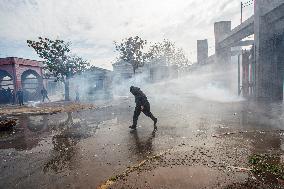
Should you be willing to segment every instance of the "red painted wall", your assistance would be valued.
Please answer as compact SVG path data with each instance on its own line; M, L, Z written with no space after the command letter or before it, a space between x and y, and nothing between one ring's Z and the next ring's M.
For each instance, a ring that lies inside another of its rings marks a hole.
M14 83L14 88L17 90L22 87L21 77L25 71L31 70L35 71L38 75L42 77L42 63L39 61L32 60L20 58L10 57L6 58L0 58L0 70L2 70L6 71L12 76Z

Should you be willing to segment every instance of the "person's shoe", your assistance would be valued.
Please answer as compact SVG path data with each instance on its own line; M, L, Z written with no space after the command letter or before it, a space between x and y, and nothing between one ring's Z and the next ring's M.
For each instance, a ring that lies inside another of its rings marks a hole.
M133 126L129 126L130 129L136 130L136 126L132 125Z

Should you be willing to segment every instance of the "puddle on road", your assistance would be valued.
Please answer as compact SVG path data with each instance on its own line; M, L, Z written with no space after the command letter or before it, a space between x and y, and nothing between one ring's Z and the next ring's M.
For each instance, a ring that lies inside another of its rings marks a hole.
M228 177L233 175L215 169L204 166L189 166L191 167L183 166L177 166L175 167L160 167L156 169L149 172L138 174L134 173L128 176L127 180L122 180L114 184L111 188L124 188L122 187L131 188L150 188L181 189L188 188L186 189L207 188L210 186L210 188L219 188L221 186L226 186L230 179ZM239 173L237 180L240 181L244 181L247 179L247 175L243 173Z
M193 167L179 167L169 168L163 167L159 168L154 171L152 176L148 177L147 182L152 186L155 188L160 188L164 186L166 186L169 188L203 188L203 187L215 185L219 177L225 175L221 175L219 171L214 170L204 166L197 166Z
M156 135L156 131L154 130L146 136L142 137L139 134L137 130L135 130L130 132L130 140L132 141L128 141L135 145L131 145L130 150L130 151L133 155L134 156L139 156L141 160L144 159L153 154L153 140L154 140Z
M50 136L57 137L56 135L63 136L66 138L75 138L79 139L88 137L91 130L96 129L86 125L85 121L74 117L71 113L63 113L61 114L53 115L31 116L24 116L18 117L18 123L13 130L1 133L0 140L0 149L15 149L19 151L30 150L38 146L41 141Z
M87 111L52 114L52 115L25 116L14 117L17 119L17 125L11 130L0 133L0 149L14 149L18 151L31 150L39 145L39 143L49 137L58 138L67 138L73 140L79 140L87 138L92 136L95 134L96 130L101 123L106 122L115 118L114 114L109 115L105 113L105 110L98 111Z

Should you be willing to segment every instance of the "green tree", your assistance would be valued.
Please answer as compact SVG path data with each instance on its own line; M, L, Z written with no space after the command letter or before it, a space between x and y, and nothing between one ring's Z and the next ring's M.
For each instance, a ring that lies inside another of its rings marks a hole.
M142 67L144 64L145 58L146 58L144 53L143 50L145 46L147 43L147 41L142 39L138 36L134 36L136 37L130 37L123 40L120 43L114 42L116 49L119 53L120 54L119 59L120 59L129 63L132 65L134 74L138 67Z
M151 45L149 50L147 54L146 55L148 62L151 62L151 60L156 59L165 60L167 65L176 65L180 68L182 68L186 67L190 65L190 62L186 56L184 52L181 48L177 48L175 44L175 43L172 42L166 39L165 39L161 42L156 43L152 45Z
M62 81L65 86L65 100L70 100L69 95L69 79L75 75L75 74L79 74L84 71L89 67L89 63L82 58L75 55L70 54L70 43L67 43L62 40L53 40L46 38L39 37L37 41L27 40L28 46L33 48L39 56L40 58L44 59L43 63L44 65L44 69L48 71L52 76L56 77L56 81Z

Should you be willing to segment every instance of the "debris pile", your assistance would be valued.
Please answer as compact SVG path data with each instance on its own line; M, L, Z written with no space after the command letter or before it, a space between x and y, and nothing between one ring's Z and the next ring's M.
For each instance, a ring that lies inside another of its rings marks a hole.
M282 183L284 178L284 165L279 161L280 159L279 155L258 154L257 154L256 155L252 155L249 159L249 163L250 163L252 167L252 172L257 175L256 176L261 178L263 180L273 180L277 182L277 181Z
M10 130L17 124L17 120L16 119L12 119L8 118L4 119L0 118L0 131L5 131Z
M96 107L95 106L91 104L71 103L67 103L64 102L60 103L50 103L47 105L42 105L35 107L31 106L33 107L24 106L20 107L4 108L0 108L0 115L10 116L27 115L34 115L53 114L63 112L70 112L77 111L85 109L93 109Z

